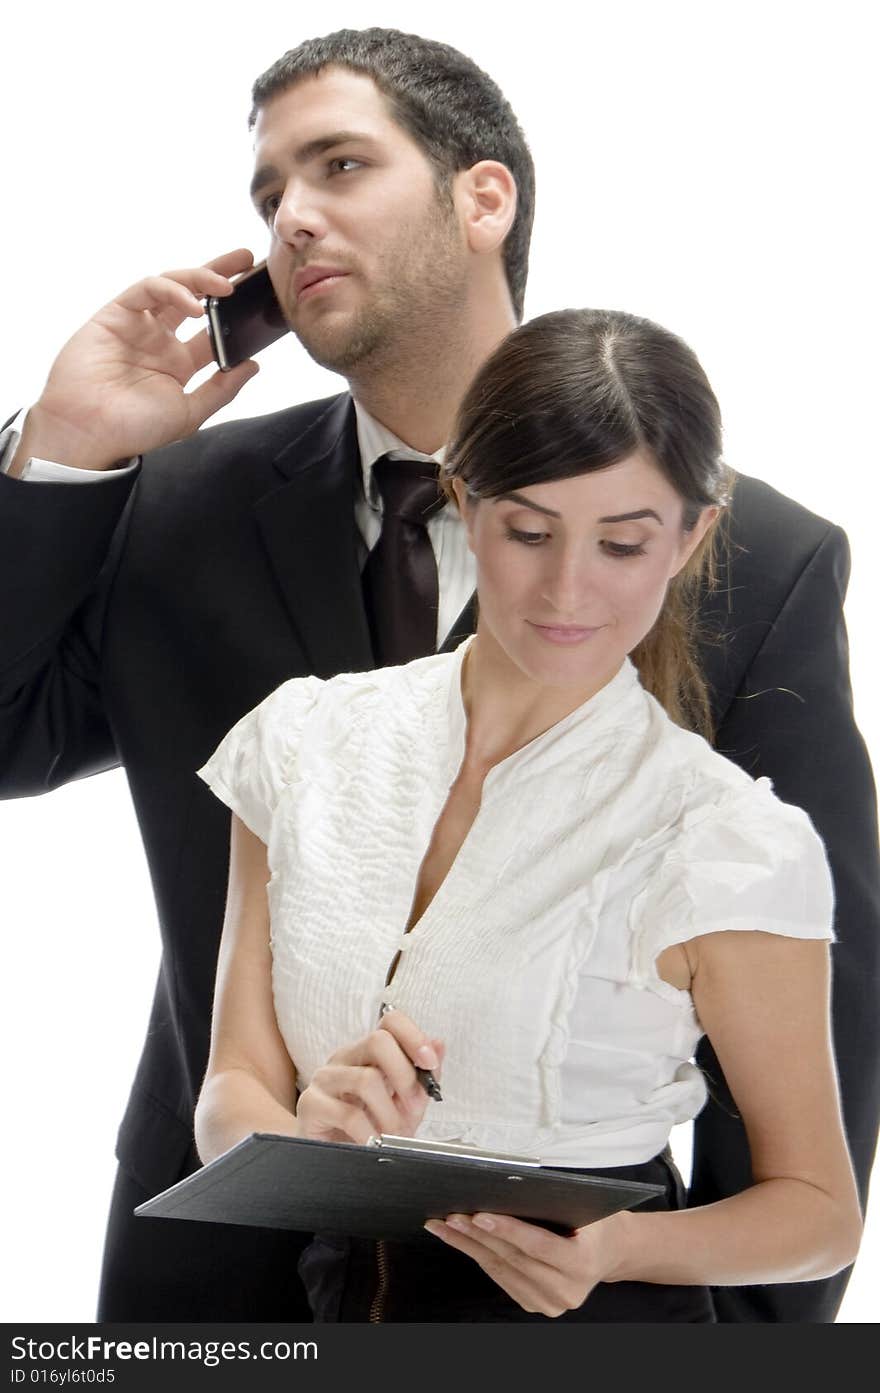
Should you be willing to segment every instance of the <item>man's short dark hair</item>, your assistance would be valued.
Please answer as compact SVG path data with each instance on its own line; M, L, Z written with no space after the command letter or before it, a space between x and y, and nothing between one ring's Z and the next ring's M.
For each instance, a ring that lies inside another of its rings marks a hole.
M448 196L454 174L488 158L506 165L517 186L517 212L503 248L506 276L517 321L522 321L535 193L534 164L523 133L511 108L495 82L470 59L446 44L391 29L370 28L362 30L343 29L324 37L308 40L287 52L255 81L249 125L252 129L260 109L276 95L331 64L369 75L388 102L393 120L412 137L432 165L439 191Z

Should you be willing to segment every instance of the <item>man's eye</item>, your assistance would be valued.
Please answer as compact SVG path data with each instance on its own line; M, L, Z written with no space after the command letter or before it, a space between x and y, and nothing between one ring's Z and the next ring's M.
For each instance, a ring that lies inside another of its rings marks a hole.
M636 556L645 554L645 548L642 543L634 544L625 544L607 541L603 541L602 545L608 555L619 558Z
M348 165L357 168L361 167L361 162L351 157L337 157L329 161L328 168L331 173L344 173L350 171L337 167Z
M280 195L276 194L272 194L260 202L258 209L260 217L266 222L271 222L277 212L280 205Z
M506 536L508 540L516 541L528 545L539 545L545 540L548 534L540 532L536 533L518 530L508 526L506 532Z

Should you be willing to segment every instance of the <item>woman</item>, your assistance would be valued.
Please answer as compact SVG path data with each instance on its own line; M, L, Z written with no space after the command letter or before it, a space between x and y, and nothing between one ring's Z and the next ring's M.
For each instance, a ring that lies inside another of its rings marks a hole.
M411 1134L538 1156L547 1163L664 1183L662 1199L562 1237L503 1215L450 1215L412 1245L316 1238L300 1266L318 1319L711 1321L710 1285L805 1280L827 1276L854 1260L861 1219L841 1122L828 1028L831 885L823 850L805 814L780 802L684 726L707 730L708 699L692 654L691 599L707 568L727 489L717 403L695 357L681 341L651 323L618 313L566 310L523 325L496 350L465 398L446 466L446 484L462 513L478 568L479 632L456 651L377 673L288 681L232 730L201 774L234 812L228 910L220 956L211 1057L196 1116L198 1149L206 1162L255 1130L361 1143L375 1132ZM739 1196L686 1212L666 1148L670 1128L700 1111L707 1086L690 1059L702 1032L709 1034L750 1136L754 1183ZM442 1065L443 1102L429 1101L414 1070Z

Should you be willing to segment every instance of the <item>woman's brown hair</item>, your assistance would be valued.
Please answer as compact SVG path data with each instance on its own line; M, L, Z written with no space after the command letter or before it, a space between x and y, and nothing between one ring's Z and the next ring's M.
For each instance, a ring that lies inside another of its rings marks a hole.
M443 473L445 487L451 493L451 478L461 478L471 497L490 499L533 485L607 468L641 449L647 450L684 502L683 528L691 531L705 506L723 507L729 500L732 478L721 457L721 419L717 400L695 354L681 339L652 322L620 311L562 310L540 316L515 330L485 363L461 405ZM715 584L720 514L682 570L670 583L658 621L631 655L646 689L659 700L674 721L712 738L709 693L696 656L700 591Z

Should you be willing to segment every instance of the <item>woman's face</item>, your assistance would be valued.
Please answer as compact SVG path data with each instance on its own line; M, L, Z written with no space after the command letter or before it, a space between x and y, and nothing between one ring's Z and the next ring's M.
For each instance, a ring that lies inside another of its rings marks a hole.
M525 675L543 685L579 689L590 695L613 677L624 659L648 633L659 615L670 579L680 570L699 543L718 510L706 507L691 532L682 530L683 501L646 451L638 450L625 459L598 472L526 487L496 500L468 500L462 481L453 482L476 562L481 634L493 640Z

